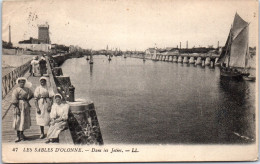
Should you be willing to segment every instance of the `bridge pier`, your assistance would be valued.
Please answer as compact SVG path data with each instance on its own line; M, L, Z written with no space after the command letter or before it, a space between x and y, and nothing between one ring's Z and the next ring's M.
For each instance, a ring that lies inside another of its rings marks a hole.
M183 60L183 63L188 63L189 61L187 56L185 56Z
M202 64L202 60L201 57L197 57L196 64L197 65L198 65Z
M213 68L215 67L215 62L216 61L212 60L210 62L210 67Z
M182 63L183 61L182 56L179 56L178 59L178 63Z
M190 57L189 62L189 64L194 64L195 63L194 58L195 57Z
M205 66L209 66L211 61L210 57L207 57L205 61Z
M177 56L173 56L173 62L177 62Z
M205 67L205 59L202 59L201 65L203 66L201 67Z
M171 56L171 62L173 62L173 56Z
M158 55L156 55L156 61L158 61L160 56Z

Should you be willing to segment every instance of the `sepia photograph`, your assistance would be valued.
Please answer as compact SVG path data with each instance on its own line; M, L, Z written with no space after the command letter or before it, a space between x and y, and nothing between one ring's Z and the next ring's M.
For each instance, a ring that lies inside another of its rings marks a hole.
M57 0L3 0L2 6L2 161L10 163L66 162L165 162L188 161L258 161L258 7L258 1L254 0L188 0L184 1L178 0Z

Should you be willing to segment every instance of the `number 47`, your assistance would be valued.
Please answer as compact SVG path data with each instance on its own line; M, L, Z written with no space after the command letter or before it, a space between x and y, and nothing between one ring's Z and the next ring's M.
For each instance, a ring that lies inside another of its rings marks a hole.
M13 148L12 151L17 152L18 150L18 148Z

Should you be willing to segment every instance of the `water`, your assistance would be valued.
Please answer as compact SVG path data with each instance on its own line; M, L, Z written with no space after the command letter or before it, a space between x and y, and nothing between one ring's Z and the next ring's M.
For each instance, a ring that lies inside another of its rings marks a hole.
M144 63L141 59L117 57L113 57L110 63L105 56L94 56L94 65L90 65L85 58L68 59L62 66L64 75L70 76L72 83L76 89L76 98L89 98L94 101L98 117L103 138L105 144L176 144L180 143L189 144L246 144L255 142L255 83L246 81L238 82L221 80L219 69L202 68L198 66L168 62L146 60Z

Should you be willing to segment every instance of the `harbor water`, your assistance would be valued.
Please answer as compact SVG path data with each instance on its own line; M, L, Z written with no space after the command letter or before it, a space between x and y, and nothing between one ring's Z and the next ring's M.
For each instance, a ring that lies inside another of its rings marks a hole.
M66 60L62 67L64 75L70 76L72 84L76 87L75 94L76 98L88 98L94 101L103 139L105 144L249 144L255 142L255 83L246 81L233 81L221 79L219 68L211 68L178 63L146 60L145 62L141 59L133 58L113 57L109 63L107 56L94 56L94 64L91 66L85 58L75 58Z

